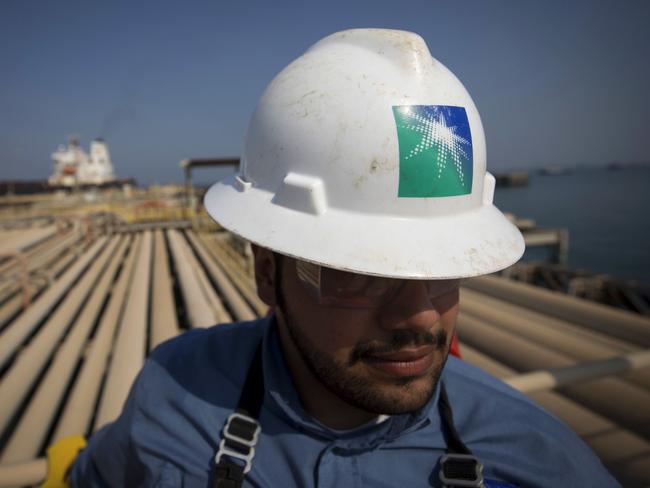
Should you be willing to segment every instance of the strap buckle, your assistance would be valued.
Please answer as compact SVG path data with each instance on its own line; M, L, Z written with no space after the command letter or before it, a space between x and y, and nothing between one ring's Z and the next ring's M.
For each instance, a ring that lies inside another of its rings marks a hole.
M220 443L215 458L215 464L219 465L224 455L240 460L245 462L244 473L248 473L251 468L251 462L255 454L255 446L258 440L261 429L259 422L251 417L240 413L235 412L229 416L223 430L223 437Z
M443 455L440 461L440 467L439 476L444 488L468 487L469 488L485 488L482 472L483 466L477 457L469 454L457 454L453 453Z

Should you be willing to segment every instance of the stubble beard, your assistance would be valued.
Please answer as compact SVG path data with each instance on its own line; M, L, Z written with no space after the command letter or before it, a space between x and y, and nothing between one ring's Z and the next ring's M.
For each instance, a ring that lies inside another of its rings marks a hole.
M359 344L355 346L346 364L336 360L317 348L302 332L296 323L284 299L283 293L278 291L276 303L281 312L291 341L309 370L328 390L347 403L365 411L378 414L391 415L410 413L422 408L432 397L447 359L449 350L446 331L440 330L436 335L406 330L395 331L389 344L382 345L381 350L396 349L408 345L434 344L435 348L434 354L442 354L442 360L435 364L431 372L426 377L410 377L375 380L352 371L352 367L378 348L367 344Z

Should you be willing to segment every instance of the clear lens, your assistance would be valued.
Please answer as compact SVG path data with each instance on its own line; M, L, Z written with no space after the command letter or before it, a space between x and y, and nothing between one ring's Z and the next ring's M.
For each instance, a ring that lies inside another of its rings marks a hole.
M318 301L319 305L346 308L374 308L390 302L398 293L408 280L395 279L371 276L337 270L302 261L296 261L296 269L298 277L310 294ZM423 280L427 288L427 293L432 300L450 293L458 289L460 280Z
M371 308L379 306L383 302L392 297L403 284L400 280L389 279L347 272L321 267L320 284L320 299L322 304L330 304L334 306L357 308Z

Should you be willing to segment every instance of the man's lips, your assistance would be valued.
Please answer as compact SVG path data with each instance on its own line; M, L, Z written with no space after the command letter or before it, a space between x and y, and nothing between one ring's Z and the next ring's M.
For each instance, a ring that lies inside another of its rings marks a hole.
M425 373L430 368L433 363L434 355L433 356L434 348L430 346L413 349L407 349L387 354L377 355L369 355L364 357L364 361L370 366L392 376L402 377L419 376Z

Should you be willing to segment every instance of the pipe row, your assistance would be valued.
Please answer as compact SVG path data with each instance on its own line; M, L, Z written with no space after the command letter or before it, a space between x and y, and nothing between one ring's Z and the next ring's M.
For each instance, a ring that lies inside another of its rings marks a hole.
M554 367L572 366L576 362L565 355L499 329L495 325L461 311L459 315L457 331L460 340L481 351L519 372L527 372ZM572 385L560 391L568 397L609 418L628 429L636 431L646 437L650 437L650 398L650 393L646 390L616 378L601 378L580 384ZM625 398L624 403L619 399Z
M2 308L9 297L20 291L20 283L16 278L21 275L26 271L30 289L38 288L45 285L42 275L48 268L52 266L61 258L63 254L70 251L76 242L80 240L81 236L75 232L70 232L63 236L50 239L37 248L21 254L16 255L17 259L10 259L5 263L0 272L0 279L3 283L0 286L0 308ZM25 267L21 266L21 259L26 263ZM31 295L36 294L32 290Z
M607 376L615 375L626 371L650 368L650 350L632 352L623 356L542 371L528 373L510 378L506 382L511 386L525 393L530 393L548 390Z
M490 323L502 330L558 352L579 362L600 360L639 350L637 346L621 340L608 337L600 332L595 332L559 319L547 316L541 313L470 290L463 288L461 292L461 309L466 313ZM633 371L620 376L620 378L650 390L650 375L642 371Z
M115 237L102 251L100 255L66 295L62 302L49 317L33 338L18 354L12 366L0 382L0 396L3 400L0 404L0 433L3 432L32 387L34 381L41 372L43 367L54 352L61 338L66 331L71 321L80 310L112 253L117 243ZM0 462L10 462L16 460L6 458L3 452Z
M45 458L39 458L28 462L5 465L0 465L0 488L14 488L18 486L27 486L41 485L47 474L47 462Z
M233 313L234 318L238 321L246 321L255 319L256 315L249 306L228 278L219 263L210 256L201 242L193 231L188 231L187 235L196 252L212 278L218 290Z
M240 293L247 301L258 316L265 316L268 310L268 306L262 302L256 292L255 283L251 276L245 274L242 267L237 265L232 261L228 257L225 250L226 246L214 236L202 235L201 233L200 238L205 245L205 247L217 262L221 265L223 270L237 288Z
M152 290L151 321L151 330L149 350L151 350L164 341L178 334L179 328L173 294L173 289L168 260L168 255L163 234L160 229L156 229L154 233L154 260Z
M85 349L85 355L61 416L58 421L52 437L52 443L65 436L76 435L86 435L102 426L95 422L94 429L91 423L94 414L97 401L101 393L100 389L108 363L109 356L113 347L115 332L123 312L128 288L131 282L136 261L137 240L129 236L129 250L120 270L116 281L112 287L108 302L103 312L91 341Z
M221 318L225 315L225 310L214 310L215 301L206 295L207 290L197 271L198 267L192 265L190 253L186 242L180 232L172 229L167 232L176 272L179 279L181 291L188 317L190 327L206 327L222 322Z
M107 296L126 248L126 239L120 238L113 241L96 263L99 268L107 256L111 261L97 275L98 281L88 288L91 292L90 296L83 300L83 308L73 323L65 339L59 347L43 378L34 392L29 404L22 414L18 424L0 457L0 463L10 463L33 458L38 455L59 406L64 400L63 395L80 356L92 327L97 319L102 306ZM53 326L48 322L48 331L53 330ZM32 357L34 368L38 360ZM94 273L95 269L90 269L86 274ZM86 286L81 281L79 287Z
M39 269L37 273L30 278L29 288L32 304L60 275L71 266L73 262L79 258L79 253L76 247L75 249L70 249L64 254L60 256L46 268ZM24 301L22 294L16 293L0 305L0 330L17 315L21 310L25 310Z
M119 416L134 380L144 363L146 352L146 339L151 269L152 247L152 236L151 231L146 231L138 243L136 265L131 285L128 291L125 308L118 331L104 389L99 407L97 421L102 424L110 422Z
M207 326L218 322L219 304L228 321L231 313L238 321L264 314L267 308L256 295L252 277L244 271L242 261L231 259L228 245L213 236L171 230L165 235L159 231L138 234L125 259L126 241L115 245L117 250L94 287L76 320L69 318L70 328L19 421L3 453L2 463L36 456L50 429L54 432L48 443L65 435L86 434L116 417L148 349L178 331L172 284L172 270L178 278L182 298L192 326L204 319ZM573 372L579 362L601 360L613 354L634 354L640 347L627 337L612 338L605 328L585 327L560 314L549 315L520 306L516 294L498 296L498 286L496 296L490 296L470 290L463 290L459 328L464 356L470 363L488 352L485 369L498 365L502 378L551 366ZM563 388L568 398L555 392L535 393L535 398L549 406L583 436L621 480L637 480L650 471L648 467L647 418L644 413L649 398L647 378L629 376L601 379ZM101 315L90 321L92 308L98 313L97 303L104 301L109 299ZM66 402L56 425L52 425L59 402ZM34 337L35 342L51 324L49 318ZM34 435L26 434L30 421L40 415L44 418L33 421ZM104 371L108 374L105 388L101 388ZM17 438L24 438L28 448L23 448ZM7 371L7 377L18 364L17 360ZM96 331L86 324L98 321ZM59 278L39 299L60 282ZM0 487L2 482L3 466L0 470ZM148 324L150 343L146 343ZM96 410L95 423L89 425ZM147 317L147 310L151 310L151 321ZM15 326L15 320L4 332Z
M40 243L40 242L48 239L54 236L58 231L57 227L53 225L41 228L33 228L21 230L0 231L0 252L15 251L25 250Z
M540 405L563 421L590 446L617 479L625 486L645 486L650 484L650 443L632 431L624 429L619 425L604 417L556 392L546 391L529 395ZM465 343L461 342L460 347L464 360L495 376L504 380L516 376L517 372Z
M28 250L21 253L29 260L29 268L31 272L37 267L34 263L42 259L44 254L49 254L52 249L59 248L64 249L70 245L70 239L80 236L77 232L69 230L63 234L55 236L34 246ZM0 276L4 279L17 271L19 267L17 261L8 259L0 265Z
M581 325L586 328L604 333L610 336L618 338L644 348L650 348L650 318L640 316L617 309L526 284L494 276L482 276L465 281L465 287L536 311Z
M69 290L106 242L106 238L100 238L51 286L24 312L8 325L0 334L0 368L4 367L15 353L19 345L32 333L45 317L56 306L58 302Z

